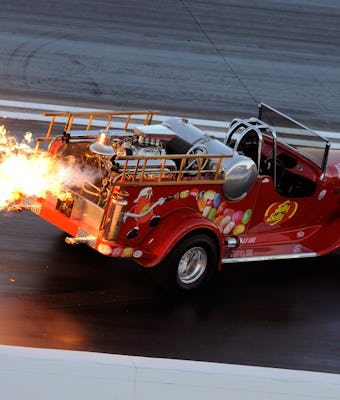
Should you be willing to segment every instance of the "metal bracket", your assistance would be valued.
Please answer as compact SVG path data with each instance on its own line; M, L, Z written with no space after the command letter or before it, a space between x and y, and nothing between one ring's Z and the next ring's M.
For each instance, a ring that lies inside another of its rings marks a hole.
M90 241L92 241L96 239L96 237L92 236L89 235L89 236L80 237L82 236L73 237L66 237L65 239L66 244L77 245L81 243L86 243Z

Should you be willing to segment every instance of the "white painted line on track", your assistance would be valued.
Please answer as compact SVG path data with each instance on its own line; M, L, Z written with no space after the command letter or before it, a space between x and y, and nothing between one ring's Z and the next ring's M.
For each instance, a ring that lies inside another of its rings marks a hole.
M11 108L18 109L35 110L41 113L50 111L51 112L76 112L99 111L97 112L109 111L108 109L86 108L82 107L66 106L52 104L36 103L30 102L12 101L0 99L0 108L11 109ZM229 124L225 121L212 121L214 120L197 119L193 118L189 120L194 124L198 123L203 126L206 125L212 127L220 128L224 128ZM157 121L162 121L170 116L165 115L161 115L155 114L153 119ZM29 117L32 113L19 113L25 117L21 119L30 119ZM9 118L9 114L5 115ZM139 117L142 121L143 117ZM46 120L46 116L42 118Z
M97 111L99 112L108 111L108 109L102 109L78 107L50 104L29 102L25 102L0 99L0 116L16 119L40 121L49 121L48 117L41 116L43 112L76 112ZM222 136L229 124L229 121L221 121L192 118L188 117L191 123L200 127L208 134ZM318 130L317 133L329 139L340 139L340 132L322 131ZM168 115L156 115L152 118L155 121L161 122L170 117ZM93 126L104 127L107 125L102 121L94 121ZM137 120L143 121L143 116L136 116L135 119ZM85 123L84 120L79 119L79 123ZM63 118L55 121L64 121Z
M36 121L49 122L50 118L42 115L43 112L104 112L109 110L91 108L71 107L37 103L9 102L9 104L0 99L0 117L5 118L32 121ZM190 122L204 130L209 135L214 135L220 137L224 137L224 133L228 124L226 121L214 121L191 118ZM132 128L144 122L145 117L137 115L132 118L135 122L131 121L129 125ZM92 126L101 128L106 127L106 123L104 120L94 119L92 122ZM153 121L160 123L171 116L155 114L153 117ZM81 125L87 125L89 119L79 118L74 121ZM122 124L112 121L110 125L114 128L121 128ZM57 117L55 120L56 123L65 123L65 117ZM120 110L123 112L127 110ZM17 103L19 103L17 108Z

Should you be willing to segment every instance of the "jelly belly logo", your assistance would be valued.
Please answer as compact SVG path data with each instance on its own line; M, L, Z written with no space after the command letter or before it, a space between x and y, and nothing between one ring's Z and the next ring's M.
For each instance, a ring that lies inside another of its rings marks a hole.
M276 202L270 205L267 209L264 216L264 222L272 226L279 223L283 223L290 219L294 216L296 212L298 207L298 202L288 200L282 203Z

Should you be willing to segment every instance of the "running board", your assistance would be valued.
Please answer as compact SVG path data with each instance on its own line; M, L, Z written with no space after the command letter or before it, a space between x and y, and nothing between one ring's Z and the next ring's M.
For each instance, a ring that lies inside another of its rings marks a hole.
M316 257L317 253L313 252L310 252L306 253L300 253L286 254L266 255L238 257L223 258L222 260L222 264L231 263L245 262L260 261L274 260L285 259L294 259L305 258Z

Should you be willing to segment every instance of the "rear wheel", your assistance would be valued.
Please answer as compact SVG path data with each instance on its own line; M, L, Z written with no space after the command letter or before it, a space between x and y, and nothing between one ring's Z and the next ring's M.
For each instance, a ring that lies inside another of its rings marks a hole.
M150 269L151 276L158 284L167 289L185 292L189 292L196 291L206 286L216 271L218 266L218 251L216 243L209 235L202 233L196 233L183 238L172 250L159 265Z

